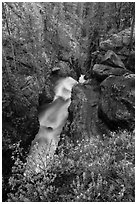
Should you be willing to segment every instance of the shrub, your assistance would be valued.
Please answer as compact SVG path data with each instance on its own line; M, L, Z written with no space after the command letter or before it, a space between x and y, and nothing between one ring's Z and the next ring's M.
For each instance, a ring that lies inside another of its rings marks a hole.
M24 164L18 159L17 159L13 168L12 175L9 181L11 188L8 201L18 201L57 202L57 201L64 202L120 202L135 201L135 187L134 166L135 162L134 149L134 138L135 134L124 131L125 132L112 133L112 137L108 141L107 145L102 141L97 138L95 139L77 142L76 146L67 142L59 147L58 152L51 163L51 167L46 171L45 170L38 174L35 174L28 178L23 176Z

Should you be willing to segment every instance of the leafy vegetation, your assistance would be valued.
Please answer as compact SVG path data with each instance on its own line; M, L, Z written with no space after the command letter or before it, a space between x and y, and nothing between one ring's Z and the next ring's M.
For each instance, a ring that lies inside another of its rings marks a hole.
M48 201L53 202L101 202L133 202L135 193L134 191L135 185L134 165L135 161L134 143L135 135L125 131L124 132L112 133L112 137L108 141L107 145L102 142L98 139L94 139L85 141L78 142L76 146L72 144L68 143L59 147L59 154L54 156L54 160L49 168L46 172L44 168L40 174L34 174L30 177L24 177L23 174L25 166L19 157L20 154L16 157L14 165L12 169L12 175L9 180L12 189L9 195L8 201L16 201L21 202L25 201L32 202L44 202Z
M44 170L42 174L34 175L30 178L24 177L25 164L31 142L39 130L38 113L39 105L51 102L54 96L53 89L55 81L51 81L52 75L52 67L61 67L63 74L71 72L73 78L78 79L81 73L86 75L91 78L92 68L96 61L96 57L93 53L99 50L99 44L102 40L106 40L108 37L125 29L131 27L130 40L128 47L128 56L134 52L133 33L135 21L135 2L129 2L45 2L3 2L2 7L2 83L2 113L3 125L2 129L3 175L3 201L98 201L134 201L134 133L122 132L124 133L115 133L109 140L107 145L98 139L94 139L91 141L80 141L75 147L73 143L67 142L67 135L64 137L65 145L60 146L53 162L47 172ZM131 64L133 54L129 60L129 64Z

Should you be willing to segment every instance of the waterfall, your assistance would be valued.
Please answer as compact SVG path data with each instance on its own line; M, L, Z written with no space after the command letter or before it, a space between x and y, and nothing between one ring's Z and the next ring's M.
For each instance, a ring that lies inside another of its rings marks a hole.
M27 173L27 171L31 171L38 173L42 171L47 169L51 162L57 147L60 139L60 135L63 127L64 126L68 116L68 107L70 106L71 100L71 91L73 86L78 83L77 81L70 77L59 79L55 87L55 95L54 100L50 104L46 104L42 107L42 111L39 112L38 117L40 125L39 131L35 138L32 142L31 147L28 158L27 159L27 166L25 174Z

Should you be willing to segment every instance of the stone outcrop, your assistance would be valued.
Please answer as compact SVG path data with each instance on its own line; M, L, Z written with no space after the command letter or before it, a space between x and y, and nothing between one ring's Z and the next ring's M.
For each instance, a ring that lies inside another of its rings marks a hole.
M125 66L118 55L115 54L112 50L108 50L103 58L101 62L101 64L109 65L115 67L125 68Z
M132 129L134 128L135 112L135 75L133 74L126 74L128 75L118 76L111 76L109 77L100 84L101 90L101 94L99 104L99 115L103 120L103 121L107 123L109 127L115 130L119 127L123 128Z
M72 100L71 104L69 108L69 117L62 134L66 134L75 142L82 139L87 138L99 137L103 140L111 135L111 131L116 131L120 129L124 129L133 130L135 122L135 76L132 72L125 68L124 64L118 55L113 52L114 51L109 50L102 58L99 64L95 64L92 70L92 78L87 80L83 84L79 84L73 89L72 96Z
M123 69L118 67L114 67L106 65L100 64L95 64L92 71L93 71L93 74L95 78L97 78L98 81L102 81L108 77L108 76L112 75L116 76L120 76L130 71L126 70L128 69Z
M93 77L94 77L99 81L101 82L102 81L108 77L108 76L112 75L117 76L121 76L125 74L126 73L130 73L132 72L127 69L126 69L124 64L118 55L113 52L112 50L108 50L104 56L102 56L102 60L99 63L94 65L92 71Z
M69 115L68 120L66 124L62 133L62 135L64 134L69 136L72 140L75 144L75 142L83 139L96 137L98 136L102 138L105 134L109 135L109 130L105 124L103 122L98 116L98 112L99 92L99 85L97 81L93 79L88 82L90 83L80 84L78 85L73 88L72 96L72 100L71 104L69 108Z

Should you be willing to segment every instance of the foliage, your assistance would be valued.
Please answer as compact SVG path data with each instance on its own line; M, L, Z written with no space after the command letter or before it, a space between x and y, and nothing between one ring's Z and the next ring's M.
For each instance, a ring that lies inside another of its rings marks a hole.
M115 33L117 33L122 30L131 26L131 19L133 18L134 14L134 9L135 5L134 2L87 2L84 4L83 11L83 22L81 30L84 31L81 33L83 33L82 37L84 37L85 39L83 44L83 38L82 39L82 49L84 46L84 50L83 48L82 51L87 53L86 58L84 61L84 68L85 66L87 71L88 71L92 65L92 58L88 57L93 55L90 55L97 50L99 49L99 42L106 39L110 36Z
M4 189L7 193L8 185L7 183L10 176L13 163L11 156L14 151L13 145L21 141L25 150L26 150L35 136L38 130L37 108L39 103L52 101L53 92L50 78L53 67L63 62L67 62L76 75L90 71L92 58L91 53L97 50L99 42L102 38L104 39L113 32L121 31L123 29L131 26L131 20L134 15L134 2L99 2L41 2L3 2L2 7L2 44L3 48L2 53L2 106L3 128L3 181ZM69 195L66 199L72 200L73 195ZM51 193L51 197L50 199L47 194L48 200L52 199L53 194ZM131 50L132 48L132 34L131 36ZM57 195L57 187L54 194ZM66 69L64 65L62 69ZM44 179L45 185L47 181ZM55 201L57 197L55 195Z
M66 147L62 146L58 150L60 153L54 157L54 160L50 169L41 173L28 178L23 176L24 165L21 161L17 159L14 166L12 170L12 175L9 181L11 186L11 192L8 201L12 201L47 202L45 201L52 202L70 202L102 202L129 202L134 201L135 191L134 192L135 187L134 166L135 162L134 151L134 133L125 132L113 133L107 144L98 140L98 138L94 139L85 141L78 142L76 146L69 143L66 143Z
M108 37L109 32L111 33L120 31L131 26L131 20L134 14L134 9L135 5L134 2L84 2L86 3L67 2L59 3L61 2L47 3L40 2L35 3L31 2L27 3L23 2L19 3L11 3L3 3L3 39L10 37L12 46L12 54L15 54L15 48L12 42L16 39L17 42L20 43L27 52L29 56L31 63L35 64L37 74L40 75L41 72L46 71L46 72L50 71L50 67L56 63L60 59L69 61L71 63L72 59L79 61L79 64L82 68L81 61L81 54L84 61L84 50L91 49L93 52L98 46L98 42L102 37L104 38ZM44 66L44 64L48 65L48 69L43 70L42 66Z

